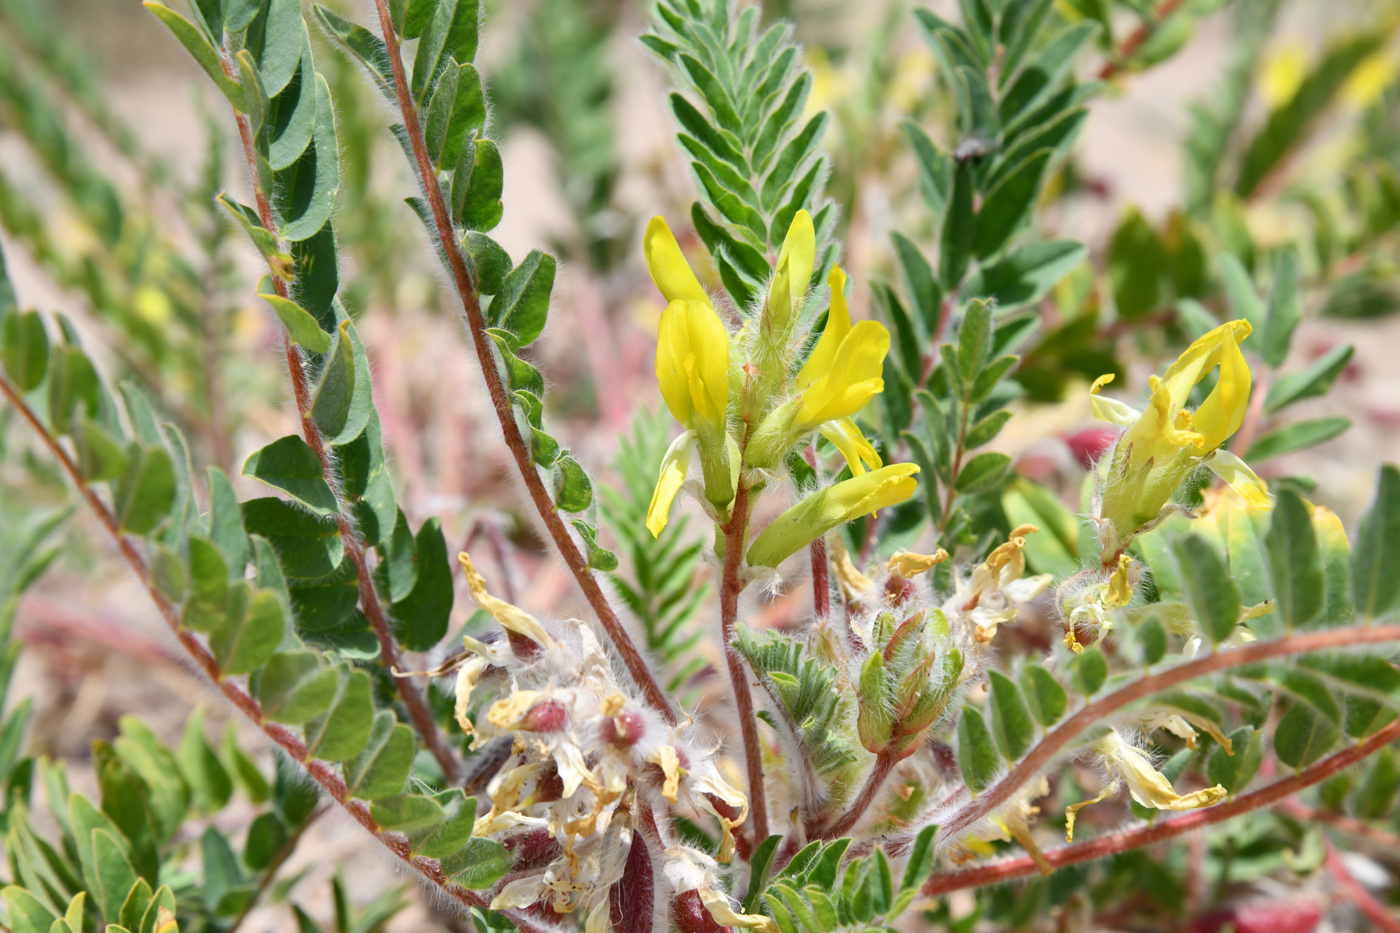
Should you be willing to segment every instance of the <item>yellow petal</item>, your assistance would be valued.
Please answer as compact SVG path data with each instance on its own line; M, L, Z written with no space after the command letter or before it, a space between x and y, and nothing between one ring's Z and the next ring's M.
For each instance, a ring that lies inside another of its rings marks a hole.
M644 237L644 257L650 274L658 289L668 302L677 301L699 301L708 305L709 299L691 269L664 219L658 215L649 222Z
M779 933L779 929L774 921L765 915L759 914L750 915L737 913L733 908L728 897L721 892L707 886L700 891L702 903L717 923L726 927L738 927L757 930L761 933Z
M1162 381L1169 391L1174 409L1184 406L1194 386L1219 363L1227 345L1238 350L1238 346L1253 330L1246 320L1237 320L1223 324L1194 341L1163 375Z
M920 470L916 464L901 463L888 466L836 484L828 490L829 500L844 512L843 521L850 521L879 509L899 504L910 499L917 487L917 481L912 478Z
M656 368L658 383L669 410L679 423L689 428L703 427L711 432L722 428L727 410L729 337L713 308L704 302L675 300L668 305L662 315L659 329Z
M1252 507L1260 509L1272 509L1272 499L1263 482L1241 458L1226 449L1219 449L1204 462L1210 470L1224 481Z
M800 308L808 290L815 256L815 239L811 216L804 210L799 210L794 217L775 263L775 273L769 287L767 311L764 322L776 334L786 337L795 310Z
M824 423L819 429L819 433L834 445L843 456L850 467L853 477L866 473L867 468L879 468L883 464L878 453L850 418Z
M487 591L484 579L475 568L467 552L459 552L459 560L464 568L469 588L476 602L507 630L528 638L543 646L549 646L554 643L539 621L528 613L509 603L493 596Z
M1215 387L1202 405L1196 410L1191 419L1193 426L1204 438L1203 448L1207 451L1216 449L1241 426L1249 405L1251 386L1251 374L1248 364L1232 335L1222 343L1219 361L1219 377Z
M892 555L888 562L890 572L897 576L909 579L924 573L941 563L945 562L950 558L946 550L939 548L933 555L926 555L901 550Z
M846 275L839 265L834 265L827 279L831 294L831 304L822 334L808 359L800 371L797 380L798 390L805 390L829 371L835 359L837 351L852 328L849 311L844 292L846 280Z
M838 348L829 370L804 393L802 406L798 413L797 424L809 428L827 421L850 417L860 411L874 395L883 391L883 364L890 347L890 334L882 324L872 321L862 321L853 326Z
M694 432L687 431L673 442L663 459L659 476L647 514L646 526L656 538L667 524L671 504L685 481L695 437Z
M678 793L679 783L682 771L676 750L671 745L659 745L648 755L648 760L660 767L664 776L662 794L670 803L674 804L678 802Z

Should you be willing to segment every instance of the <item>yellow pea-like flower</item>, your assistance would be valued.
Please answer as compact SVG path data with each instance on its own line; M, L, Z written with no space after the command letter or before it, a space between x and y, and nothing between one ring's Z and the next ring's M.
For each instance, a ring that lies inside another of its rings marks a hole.
M1117 731L1110 731L1107 735L1095 742L1093 748L1110 780L1108 785L1098 797L1066 807L1067 840L1072 841L1075 818L1079 810L1105 799L1115 793L1121 785L1126 785L1134 801L1145 807L1164 810L1181 811L1212 806L1227 797L1227 791L1220 784L1184 795L1178 794L1164 775L1155 769L1146 754L1123 739Z
M853 325L844 293L846 274L835 265L828 278L831 294L831 304L823 333L797 377L796 386L801 395L801 404L796 414L794 428L801 432L816 429L842 453L856 476L881 466L881 459L851 418L883 390L883 364L890 347L890 336L885 326L873 321L863 321Z
M1114 379L1111 374L1096 379L1091 390L1094 413L1101 419L1127 428L1102 466L1103 503L1099 517L1112 525L1104 545L1118 550L1141 527L1155 520L1182 482L1199 464L1208 467L1256 507L1269 508L1270 498L1262 482L1240 458L1220 447L1239 429L1247 413L1253 378L1239 345L1252 331L1244 319L1223 324L1192 343L1160 378L1150 379L1151 395L1147 407L1140 413L1124 403L1099 396L1099 390ZM1193 411L1186 406L1194 387L1218 367L1217 383L1202 404Z
M838 525L904 502L911 498L918 485L913 475L920 471L916 464L900 463L889 465L818 490L785 511L756 538L747 555L749 563L756 566L776 567L787 557Z

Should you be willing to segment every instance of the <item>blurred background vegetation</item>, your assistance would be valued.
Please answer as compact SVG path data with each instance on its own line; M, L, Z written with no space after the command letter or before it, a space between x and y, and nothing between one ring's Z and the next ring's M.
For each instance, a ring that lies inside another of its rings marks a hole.
M1036 220L1041 236L1075 238L1088 250L1026 305L1035 333L1022 348L1013 419L991 448L1010 457L1015 474L1001 502L1007 512L1034 506L1035 489L1077 502L1087 460L1105 441L1089 416L1088 381L1116 371L1115 389L1142 393L1147 373L1210 321L1249 314L1282 289L1294 288L1307 314L1285 358L1269 359L1255 387L1268 398L1248 445L1261 476L1285 475L1349 521L1369 499L1375 463L1400 460L1400 251L1400 5L1359 0L1058 0L1049 15L1099 26L1072 65L1086 112L1074 146L1045 179ZM214 195L246 189L246 169L222 106L202 75L140 4L123 0L0 0L0 237L23 305L61 309L90 352L147 393L188 435L197 457L236 476L246 454L295 427L277 354L277 323L252 293L259 265ZM695 192L687 162L675 148L667 73L640 41L648 11L631 0L488 1L479 67L492 93L490 134L502 144L509 209L496 237L513 256L545 243L561 262L548 338L530 350L551 382L549 419L580 462L618 465L604 474L604 543L625 558L618 580L689 708L725 687L694 649L691 621L712 590L682 523L657 542L638 533L655 466L669 439L656 419L652 355L659 310L639 249L645 219L661 212L681 233ZM413 186L384 126L384 106L341 54L317 54L336 100L343 177L337 216L348 307L368 347L398 502L414 524L440 515L450 547L488 547L514 601L557 613L579 613L567 577L518 505L506 455L420 225L399 196ZM764 12L792 19L814 79L806 110L830 109L828 182L856 317L890 317L892 302L918 303L895 233L928 252L935 224L917 145L921 133L965 159L994 159L977 128L959 124L958 90L942 77L915 6L960 22L959 4L775 0ZM160 739L177 746L204 690L169 650L140 590L108 556L90 516L80 515L46 559L47 575L17 603L15 635L28 646L11 675L10 698L28 697L32 751L66 762L74 786L92 792L93 739L114 740L134 710ZM393 929L428 929L438 905L391 893L402 880L386 867L369 880L361 857L351 896L332 882L338 863L375 845L342 820L311 821L277 798L285 833L307 833L250 922L288 930L283 899L294 898L323 929ZM0 527L20 503L67 503L63 482L0 409ZM1269 888L1272 870L1322 858L1320 843L1303 831L1275 846L1248 820L1219 857L1258 862L1234 876ZM267 779L226 808L209 807L212 827L237 836L268 806ZM1133 896L1208 901L1177 863L1159 870L1160 889ZM770 602L760 623L779 626L799 615L803 593ZM240 728L216 707L208 735ZM955 897L943 908L950 923L970 909ZM222 761L237 773L237 741L231 736ZM1082 876L1058 874L1052 901ZM1379 776L1392 804L1400 775ZM681 234L698 269L705 250ZM1037 569L1057 570L1048 546ZM330 4L365 18L350 0Z

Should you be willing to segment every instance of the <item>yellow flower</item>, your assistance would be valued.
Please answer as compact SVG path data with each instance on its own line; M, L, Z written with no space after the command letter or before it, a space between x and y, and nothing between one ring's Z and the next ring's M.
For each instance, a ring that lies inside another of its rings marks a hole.
M863 320L853 326L844 293L846 276L839 266L834 266L827 280L831 291L831 304L824 330L810 356L798 374L796 388L802 395L794 426L800 432L816 429L842 453L855 476L881 466L881 461L873 446L866 440L852 419L877 394L883 391L883 364L890 347L890 334L881 323Z
M729 389L729 363L730 341L728 333L679 248L664 219L658 216L649 223L644 239L644 255L653 281L669 303L661 316L655 365L658 384L669 411L686 431L672 443L663 460L647 518L647 528L657 536L668 521L670 507L685 481L692 452L699 450L706 477L706 497L719 506L733 498L726 430Z
M1127 428L1100 469L1101 507L1095 512L1104 536L1105 556L1114 556L1134 534L1156 521L1181 482L1199 465L1206 465L1256 507L1268 508L1270 499L1262 482L1238 456L1219 448L1241 426L1248 408L1252 383L1250 370L1238 344L1252 332L1248 322L1239 320L1224 324L1195 341L1161 377L1150 379L1151 395L1147 408L1140 413L1123 403L1097 395L1100 389L1114 379L1111 374L1099 378L1092 386L1094 413L1101 419ZM1195 412L1185 407L1193 388L1218 366L1219 374L1215 387Z
M1166 777L1152 767L1151 761L1145 753L1125 741L1117 731L1111 731L1092 745L1111 782L1097 798L1066 807L1067 840L1071 842L1077 810L1103 800L1117 791L1122 784L1126 784L1134 801L1145 807L1166 810L1181 811L1211 806L1226 798L1227 792L1220 784L1185 795L1177 794Z
M755 540L747 553L750 565L776 567L786 558L836 526L908 500L917 488L917 481L912 477L920 470L915 464L902 463L885 466L814 492L781 514Z

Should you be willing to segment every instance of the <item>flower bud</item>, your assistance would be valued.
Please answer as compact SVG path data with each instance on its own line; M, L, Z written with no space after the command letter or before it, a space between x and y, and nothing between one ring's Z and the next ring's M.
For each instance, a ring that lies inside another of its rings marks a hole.
M920 470L915 464L902 463L889 465L822 489L804 498L773 521L755 540L748 552L748 563L757 566L777 567L786 558L837 526L883 508L902 503L912 496L918 484L912 477Z

